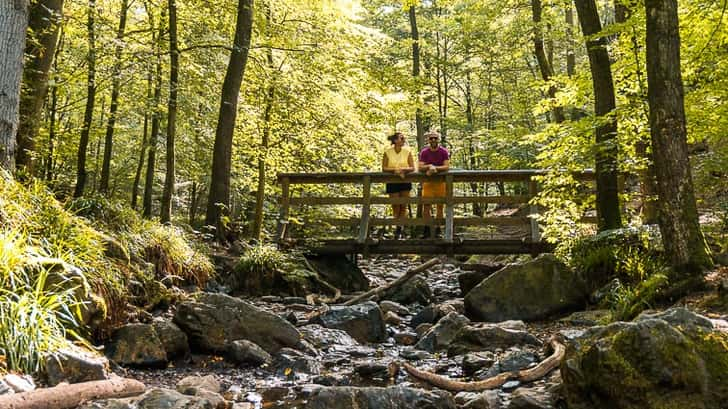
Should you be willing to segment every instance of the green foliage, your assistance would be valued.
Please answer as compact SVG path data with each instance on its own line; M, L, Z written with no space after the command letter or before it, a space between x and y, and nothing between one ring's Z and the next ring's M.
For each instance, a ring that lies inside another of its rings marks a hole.
M243 275L252 274L260 274L272 276L275 271L281 268L285 260L285 255L278 250L274 245L262 244L251 248L240 258L235 267L235 272Z
M82 301L77 298L79 287L87 285L85 281L80 283L76 281L79 277L65 277L56 275L50 280L50 270L43 268L32 268L33 260L38 257L36 250L28 245L24 237L15 232L5 230L0 233L0 356L9 370L35 373L43 369L44 356L69 344L68 335L81 340L78 334L82 307Z

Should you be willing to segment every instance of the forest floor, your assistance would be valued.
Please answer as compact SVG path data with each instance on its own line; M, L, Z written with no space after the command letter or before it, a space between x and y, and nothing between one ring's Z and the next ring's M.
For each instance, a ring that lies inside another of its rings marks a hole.
M242 367L228 362L222 357L193 354L185 360L176 362L164 369L150 370L115 368L117 374L140 380L148 386L173 388L183 377L213 375L221 382L223 391L235 390L256 408L295 408L305 398L313 384L360 386L376 386L401 385L430 389L428 385L410 377L402 370L388 376L385 369L388 363L409 359L413 365L454 378L463 376L462 357L450 358L444 353L426 354L413 360L409 353L413 347L398 344L392 336L398 332L414 333L415 329L409 326L410 319L424 306L413 304L407 306L411 314L403 317L401 323L388 326L389 337L384 343L345 348L332 348L322 352L320 359L321 367L318 375L296 371L288 373L265 367ZM691 294L674 304L686 306L711 318L728 319L728 306L718 302L717 289L728 284L728 267L716 268L707 275L711 290ZM457 277L461 270L458 262L449 260L422 274L432 291L432 303L436 305L462 301ZM392 281L410 268L423 262L420 257L394 257L380 256L358 262L360 267L370 279L372 287ZM300 328L318 307L275 297L249 297L245 299L257 306L294 320ZM547 321L526 323L526 330L545 344L555 334L575 334L594 324L561 318ZM527 385L511 384L496 390L502 407L507 407L515 389L522 385L534 393L547 395L561 383L559 371L555 371L546 377ZM542 360L547 354L539 347L526 346L497 351L487 359L498 363L505 355L525 353Z

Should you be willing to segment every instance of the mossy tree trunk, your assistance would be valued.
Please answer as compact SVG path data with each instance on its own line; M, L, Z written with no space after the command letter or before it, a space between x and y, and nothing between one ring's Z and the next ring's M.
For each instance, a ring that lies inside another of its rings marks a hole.
M686 123L684 105L684 93L680 69L680 41L676 0L646 0L646 29L648 93L653 161L657 183L659 223L665 250L673 267L680 272L697 273L713 264L700 228L688 154Z
M88 5L87 27L88 35L88 44L89 48L87 56L88 69L87 84L87 95L83 122L77 154L77 173L74 197L81 197L84 192L87 177L86 164L86 159L89 140L90 129L92 124L96 89L95 79L96 51L95 47L96 35L95 26L96 4L96 0L89 0Z
M171 221L172 203L172 197L174 193L175 181L175 149L177 104L179 61L179 50L177 44L177 17L176 0L168 0L169 17L170 73L167 120L166 150L165 154L166 158L166 169L160 211L160 222L165 223Z
M153 107L151 125L151 130L149 138L147 165L143 198L143 211L142 213L145 218L152 218L154 182L154 177L156 166L156 156L161 114L159 107L161 101L162 81L161 43L164 32L164 25L161 20L158 28L158 35L155 36L155 30L151 10L147 10L150 20L150 30L152 34L152 42L155 46L157 56L156 65L156 72L154 78L154 94L152 104Z
M23 66L23 52L25 45L26 30L28 22L28 4L26 0L13 1L3 0L0 4L0 167L10 171L14 168L15 144L19 118L19 106L20 90Z

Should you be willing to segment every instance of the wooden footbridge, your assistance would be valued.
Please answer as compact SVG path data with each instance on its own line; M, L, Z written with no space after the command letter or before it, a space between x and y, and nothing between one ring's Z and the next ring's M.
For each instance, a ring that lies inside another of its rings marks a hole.
M452 170L445 173L429 176L419 173L408 174L404 179L390 173L372 172L346 173L282 173L277 176L282 192L278 219L277 240L280 245L304 246L319 254L512 254L525 253L536 254L550 250L549 244L541 240L537 216L539 211L538 206L528 203L539 191L537 177L547 174L541 170ZM446 196L439 198L423 198L416 195L422 181L440 181L446 183ZM412 198L389 198L384 192L384 183L413 182ZM416 217L412 205L431 204L434 216L436 204L444 205L444 218L430 218ZM388 210L391 204L407 204L410 211L410 218L397 221L389 216ZM444 226L441 237L424 239L416 238L417 226L428 226L432 228ZM395 239L385 231L396 225L410 226L409 238ZM587 182L595 180L592 170L572 173L576 180ZM582 222L595 223L595 217L583 217ZM322 196L333 191L336 196Z

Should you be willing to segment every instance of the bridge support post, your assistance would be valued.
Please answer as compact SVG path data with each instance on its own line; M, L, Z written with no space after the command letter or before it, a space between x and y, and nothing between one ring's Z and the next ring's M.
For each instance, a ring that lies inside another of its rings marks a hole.
M288 218L290 203L290 191L289 193L290 179L287 177L283 177L281 180L281 200L279 216L277 226L276 242L281 242L285 239L286 231L288 227Z
M363 245L363 252L365 257L368 257L369 252L367 242L369 229L371 197L371 180L370 176L364 176L363 183L363 200L359 234L357 241L360 245Z
M537 217L539 212L538 211L538 206L535 204L531 204L529 208L530 225L531 235L531 242L536 243L540 242L540 234L538 221ZM538 187L537 182L532 176L529 180L529 201L533 199L538 193Z

